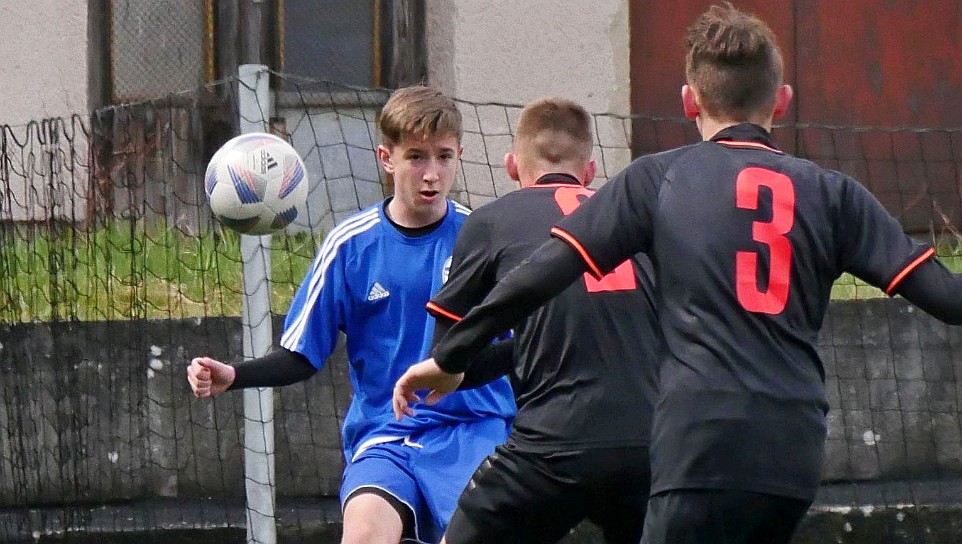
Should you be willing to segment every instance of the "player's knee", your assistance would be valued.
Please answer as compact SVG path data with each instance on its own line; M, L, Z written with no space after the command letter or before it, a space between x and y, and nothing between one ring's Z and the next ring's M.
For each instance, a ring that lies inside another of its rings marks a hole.
M356 520L352 522L345 520L342 537L341 544L397 544L400 539L400 532L394 532L384 525L376 520Z
M342 544L398 544L403 531L403 524L397 512L382 498L375 495L363 494L352 498L348 501L344 512Z

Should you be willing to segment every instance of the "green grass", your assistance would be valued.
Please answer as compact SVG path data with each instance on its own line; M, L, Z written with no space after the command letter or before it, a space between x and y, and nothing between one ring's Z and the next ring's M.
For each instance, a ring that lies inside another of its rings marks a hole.
M834 284L831 295L832 299L851 300L886 297L883 291L845 272ZM962 241L953 236L935 243L936 250L939 260L949 269L955 272L962 271Z
M140 318L174 318L240 315L242 304L242 264L240 260L240 236L231 231L212 231L199 236L188 236L175 229L147 229L128 223L118 223L86 232L68 227L50 230L42 226L19 226L0 231L0 322L75 320L89 321ZM295 235L273 235L271 245L272 310L283 314L312 260L317 241L305 232Z
M199 236L188 236L175 229L146 228L135 223L119 222L114 224L85 231L62 225L49 228L45 225L0 225L0 323L69 320L89 321L144 318L159 319L240 315L243 301L239 235L226 229L207 232ZM273 235L271 245L271 308L276 313L284 313L312 260L321 238L302 233L295 235ZM879 290L845 273L833 286L832 299L866 299L886 296ZM940 258L951 270L962 271L962 244L955 236L936 244Z

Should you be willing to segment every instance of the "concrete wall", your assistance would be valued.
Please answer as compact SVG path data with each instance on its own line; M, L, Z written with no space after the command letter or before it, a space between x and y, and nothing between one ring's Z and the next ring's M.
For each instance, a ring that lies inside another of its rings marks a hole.
M0 506L101 501L150 496L202 497L242 496L241 395L230 393L209 401L191 398L183 371L192 356L205 353L226 360L237 360L241 342L238 322L233 319L198 320L4 325L0 329ZM962 480L962 443L959 407L962 395L962 328L945 326L900 300L878 300L833 303L820 341L831 407L824 477L826 484L861 482L861 499L828 484L820 500L835 504L962 499L947 482ZM338 427L350 395L343 353L339 352L323 372L306 382L277 390L278 492L282 496L329 495L336 493L341 467ZM934 482L941 484L917 489L893 482ZM883 486L874 497L871 484Z
M192 398L184 371L191 357L205 353L229 362L241 358L240 328L237 319L6 325L0 327L0 507L51 504L105 503L147 497L243 497L243 395L231 393L212 400ZM280 495L337 495L342 464L339 434L340 415L345 413L350 392L342 353L312 380L276 391L277 474Z

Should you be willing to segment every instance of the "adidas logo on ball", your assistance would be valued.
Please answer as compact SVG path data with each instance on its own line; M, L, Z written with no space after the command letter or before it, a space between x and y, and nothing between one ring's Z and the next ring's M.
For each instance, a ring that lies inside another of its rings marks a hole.
M277 162L271 154L265 150L261 149L260 152L260 172L265 173L269 171L269 170L278 166Z

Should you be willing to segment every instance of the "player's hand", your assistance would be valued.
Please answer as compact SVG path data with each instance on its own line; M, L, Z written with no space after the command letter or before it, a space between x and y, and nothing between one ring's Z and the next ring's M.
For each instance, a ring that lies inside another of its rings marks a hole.
M429 405L434 405L448 394L456 390L463 380L464 373L450 374L443 371L436 363L433 358L418 363L410 367L396 382L393 394L392 405L396 419L400 421L405 415L413 416L414 412L410 405L422 401L415 391L424 390L430 390L429 394L425 397L424 402Z
M199 357L193 359L187 369L187 377L194 395L199 398L209 397L222 393L235 381L235 368L208 357Z

